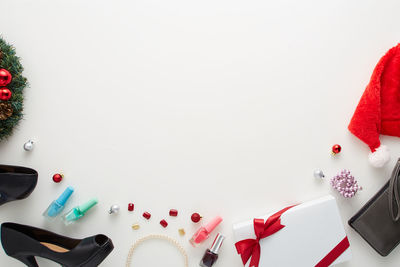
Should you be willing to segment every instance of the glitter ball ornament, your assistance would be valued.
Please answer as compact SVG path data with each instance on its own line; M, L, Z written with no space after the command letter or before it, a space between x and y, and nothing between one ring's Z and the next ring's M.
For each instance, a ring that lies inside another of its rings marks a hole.
M109 210L109 214L115 214L119 212L120 210L120 206L116 204L115 204L111 206Z
M354 196L357 192L358 190L362 190L362 187L358 185L358 184L353 175L351 175L350 171L346 170L342 170L342 171L332 178L330 182L331 186L339 192L342 196L346 198L350 198Z
M314 171L314 177L320 179L324 178L325 176L323 172L321 171L323 170L318 170L320 169Z
M140 225L138 224L133 224L132 227L133 230L137 230L140 229Z
M12 78L12 76L9 71L8 71L5 69L0 69L0 86L2 87L7 85L11 82Z
M172 209L169 211L169 215L173 217L176 217L178 215L178 211L176 209Z
M201 220L202 217L201 217L199 213L193 213L191 216L191 218L192 222L197 223Z
M151 214L148 212L144 212L142 216L146 219L149 220L151 218Z
M133 203L129 203L128 206L128 211L133 211L134 209L134 204Z
M8 101L12 96L12 92L7 88L1 88L0 91L0 100L4 101Z
M29 141L25 143L23 147L25 151L29 151L33 150L34 142L31 140L29 140Z
M60 183L64 177L64 175L59 173L55 173L57 174L54 174L52 178L55 183Z
M178 229L178 232L180 236L184 236L185 234L185 230L183 228L179 228L181 229Z
M8 119L11 115L12 117L13 112L12 105L10 103L0 102L0 121L1 121Z
M341 147L339 144L336 144L332 146L332 155L336 155L336 154L340 153L342 148Z
M165 228L169 225L168 224L167 221L163 219L163 220L160 221L161 226Z

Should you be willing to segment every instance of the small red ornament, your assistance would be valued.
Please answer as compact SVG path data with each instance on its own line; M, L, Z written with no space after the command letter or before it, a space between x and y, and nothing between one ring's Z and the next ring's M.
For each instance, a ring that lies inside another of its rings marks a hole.
M62 175L64 174L55 173L57 174L54 174L52 178L55 183L60 183L62 180L64 176Z
M7 101L12 97L12 92L7 88L1 88L0 91L0 100Z
M341 152L341 146L339 144L335 144L334 146L333 144L332 150L332 154L335 155Z
M0 87L6 86L7 85L11 82L12 78L12 76L9 71L8 71L5 69L0 69Z
M191 215L191 219L194 223L198 223L201 219L202 218L199 213L194 213Z
M147 219L148 221L151 217L151 214L148 212L144 212L143 215L143 217Z
M129 203L128 206L128 211L133 211L134 209L134 204L133 203Z
M169 215L173 217L176 217L178 215L178 211L176 209L172 209L169 211Z
M163 219L163 220L160 221L161 227L162 225L165 229L168 225L167 221Z

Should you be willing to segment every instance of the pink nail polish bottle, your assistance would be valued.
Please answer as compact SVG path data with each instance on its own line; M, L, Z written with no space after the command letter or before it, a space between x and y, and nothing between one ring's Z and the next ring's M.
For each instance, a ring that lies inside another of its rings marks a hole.
M222 222L222 218L219 216L217 216L207 224L206 225L201 227L193 236L189 241L194 247L207 239L212 231Z

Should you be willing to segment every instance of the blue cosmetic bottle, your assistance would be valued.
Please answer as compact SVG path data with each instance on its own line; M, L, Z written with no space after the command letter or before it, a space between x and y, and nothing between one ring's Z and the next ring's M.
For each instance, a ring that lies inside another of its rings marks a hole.
M65 189L65 190L57 199L53 201L43 214L43 216L44 216L49 219L55 218L64 208L66 203L74 191L74 188L70 186Z

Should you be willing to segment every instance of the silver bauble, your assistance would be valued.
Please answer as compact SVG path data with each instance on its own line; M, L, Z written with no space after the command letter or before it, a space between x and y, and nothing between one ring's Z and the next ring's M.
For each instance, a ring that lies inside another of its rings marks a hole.
M322 170L318 170L320 169L314 171L314 177L317 178L321 179L325 177L324 172L323 174Z
M31 140L29 140L29 141L25 143L23 147L25 151L30 151L32 150L34 146L34 142Z
M115 204L111 206L109 210L109 214L111 214L118 213L120 210L120 206L116 204Z

